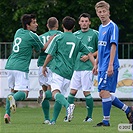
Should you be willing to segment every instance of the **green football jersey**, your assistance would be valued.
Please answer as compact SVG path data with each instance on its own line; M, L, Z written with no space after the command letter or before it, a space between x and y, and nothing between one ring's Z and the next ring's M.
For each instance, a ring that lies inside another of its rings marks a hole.
M80 30L79 30L73 34L76 36L80 39L81 39L82 42L89 48L92 53L96 52L98 48L98 31L94 30L90 28L88 31L84 32L83 32ZM75 66L74 70L78 71L87 70L92 70L93 66L91 62L89 61L91 60L87 60L86 62L81 61L80 58L85 54L81 52L80 52L77 57Z
M52 41L47 48L45 52L53 56L54 56L55 63L51 65L53 65L53 66L51 70L61 76L65 78L70 80L72 76L74 69L75 61L79 52L81 51L82 52L85 54L87 54L91 51L81 42L81 40L76 37L72 32L65 32L60 35L57 35Z
M5 69L13 70L17 70L25 72L29 72L29 67L33 51L34 49L37 52L41 52L42 47L43 49L43 44L39 37L36 33L32 33L34 32L27 30L23 30L25 29L21 28L17 30L14 37L12 52L8 59L6 64Z
M63 32L56 30L49 30L49 31L41 35L40 34L40 38L44 45L49 39L49 37L54 35L55 34L60 34ZM37 66L43 66L45 60L47 55L48 54L42 51L40 54L40 55L37 62ZM48 66L49 66L49 65L48 64Z

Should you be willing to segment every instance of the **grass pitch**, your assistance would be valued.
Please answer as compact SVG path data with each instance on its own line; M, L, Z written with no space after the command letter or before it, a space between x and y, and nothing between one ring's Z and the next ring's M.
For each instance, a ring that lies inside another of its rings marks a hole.
M128 123L128 120L127 120L124 112L114 107L112 107L111 114L111 118L110 122L111 126L109 127L92 127L102 120L102 107L100 106L94 106L93 116L93 120L91 123L83 122L83 120L86 116L86 109L84 105L83 106L79 105L76 105L74 112L74 117L72 121L68 123L64 122L63 121L65 114L65 108L63 107L61 112L57 120L56 125L52 125L42 124L43 120L43 115L41 107L30 108L30 107L17 108L17 110L15 114L11 114L11 124L5 124L4 121L3 116L4 118L5 109L4 107L0 107L0 133L111 133L115 132L114 133L120 132L118 130L118 124L123 123ZM52 118L53 107L51 107L50 111L50 115Z

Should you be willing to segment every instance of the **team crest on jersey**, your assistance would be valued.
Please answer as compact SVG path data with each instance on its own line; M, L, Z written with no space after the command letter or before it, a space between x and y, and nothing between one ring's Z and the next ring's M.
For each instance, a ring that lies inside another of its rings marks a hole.
M88 36L88 41L89 43L92 39L92 36Z

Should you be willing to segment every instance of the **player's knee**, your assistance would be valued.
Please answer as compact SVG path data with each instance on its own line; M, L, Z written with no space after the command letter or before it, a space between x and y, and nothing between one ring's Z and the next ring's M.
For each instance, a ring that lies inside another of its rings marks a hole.
M75 95L76 95L77 91L78 90L72 89L71 88L70 94Z
M106 98L110 97L110 92L105 90L101 90L99 94L100 97L102 98Z
M85 91L83 92L84 96L86 96L90 95L90 92L89 91Z

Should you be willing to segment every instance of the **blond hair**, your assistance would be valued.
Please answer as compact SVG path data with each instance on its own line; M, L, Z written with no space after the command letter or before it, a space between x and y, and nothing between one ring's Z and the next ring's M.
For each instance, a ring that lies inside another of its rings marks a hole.
M107 9L108 11L110 8L110 7L109 3L108 3L104 1L101 1L97 2L95 6L95 10L96 10L100 7L103 7Z

